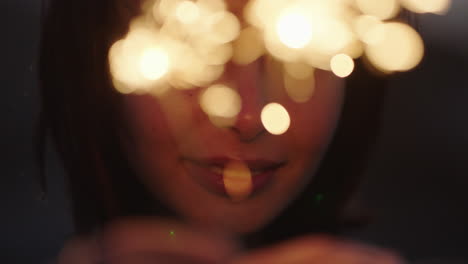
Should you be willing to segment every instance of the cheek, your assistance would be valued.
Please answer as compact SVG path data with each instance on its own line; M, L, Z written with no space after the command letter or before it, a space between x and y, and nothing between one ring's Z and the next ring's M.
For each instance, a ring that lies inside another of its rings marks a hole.
M151 144L156 144L160 147L154 149L155 151L167 145L176 145L177 139L182 138L189 132L190 132L195 124L200 122L203 117L198 106L194 103L197 99L195 92L193 93L182 93L171 91L161 98L156 98L150 95L126 95L124 100L126 119L128 125L131 138L136 141L143 141L144 145Z
M342 106L344 94L344 80L336 77L331 73L322 71L317 71L316 76L316 85L315 92L311 99L304 103L290 103L289 106L291 117L291 123L290 136L298 148L305 149L315 149L319 146L327 146L323 142L328 142L331 138L338 121Z
M184 136L193 132L193 127L199 118L192 102L196 97L189 94L176 93L168 92L167 96L156 98L150 95L125 95L124 100L124 111L128 129L128 133L124 143L129 161L132 165L141 181L150 188L155 196L163 201L172 195L171 193L175 189L168 187L168 177L161 177L164 175L175 175L175 169L178 167L179 155ZM163 186L163 189L157 186Z
M291 116L291 126L287 133L282 136L282 144L291 161L291 165L289 169L285 174L283 178L288 187L287 193L283 192L286 196L281 197L286 200L292 194L298 194L312 179L321 162L334 134L337 123L341 112L344 94L344 81L327 72L317 72L315 93L309 101L302 103L297 103L288 101L287 108ZM282 194L282 189L277 191Z
M127 145L130 149L139 147L141 141L145 140L145 145L149 148L158 149L154 147L166 143L171 137L171 132L168 125L168 120L165 116L163 110L154 98L149 95L125 95L124 101L125 119L128 129Z

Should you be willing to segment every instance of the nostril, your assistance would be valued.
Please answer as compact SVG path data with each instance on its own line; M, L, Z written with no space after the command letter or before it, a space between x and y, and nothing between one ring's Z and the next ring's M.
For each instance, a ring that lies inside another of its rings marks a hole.
M240 141L242 142L249 143L254 141L261 137L266 131L264 130L258 130L252 131L246 132L248 131L242 131L235 127L232 127L231 130L232 130L237 134Z
M234 124L230 129L235 132L241 141L246 142L250 142L256 140L263 135L266 131L262 123L261 124L260 116L256 116L251 114L240 114Z

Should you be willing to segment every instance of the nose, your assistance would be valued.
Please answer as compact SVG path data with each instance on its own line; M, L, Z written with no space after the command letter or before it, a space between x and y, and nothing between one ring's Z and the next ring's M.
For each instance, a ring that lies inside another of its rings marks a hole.
M262 75L262 67L261 62L257 60L248 65L243 65L241 66L231 63L227 65L225 78L234 85L241 98L242 106L235 123L232 124L230 128L233 132L237 134L240 140L244 142L251 142L258 138L266 132L261 121L261 113L265 100L264 87Z

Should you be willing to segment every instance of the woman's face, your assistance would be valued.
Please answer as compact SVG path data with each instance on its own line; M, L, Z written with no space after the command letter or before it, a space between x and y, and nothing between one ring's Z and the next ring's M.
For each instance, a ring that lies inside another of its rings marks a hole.
M215 126L199 105L199 96L206 87L184 90L172 89L162 96L156 97L149 95L124 95L124 111L130 135L125 141L129 157L140 178L156 197L180 214L184 220L194 224L216 228L238 234L253 232L266 224L281 212L304 188L312 179L332 136L340 113L344 91L342 81L329 72L316 70L315 81L310 83L311 88L316 89L313 95L307 102L297 103L290 98L283 87L282 72L272 60L261 58L248 65L228 64L220 82L227 83L236 90L242 101L241 109L234 123L226 126ZM250 168L252 191L242 199L234 199L226 193L223 181L223 169L234 161ZM287 132L281 135L273 135L266 131L260 117L263 107L272 102L280 103L289 113L292 122Z

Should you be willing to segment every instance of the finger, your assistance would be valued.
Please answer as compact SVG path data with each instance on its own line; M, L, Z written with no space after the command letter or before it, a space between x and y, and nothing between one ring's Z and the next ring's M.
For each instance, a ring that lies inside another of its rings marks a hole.
M233 260L230 264L262 264L267 263L271 264L282 263L302 263L306 260L310 260L319 259L322 252L309 243L309 241L298 240L294 240L279 244L274 246L253 251L240 256Z
M359 244L348 242L343 242L333 238L319 236L321 237L309 237L297 239L270 248L259 250L253 253L247 254L234 260L231 264L261 264L266 263L270 264L289 263L303 263L312 264L316 263L325 264L334 264L338 263L343 264L399 264L404 263L402 258L388 252Z
M80 237L67 241L59 254L56 263L59 264L95 264L102 263L102 259L100 249L95 238L96 237Z
M155 253L179 255L213 262L217 262L230 256L237 250L237 246L233 241L214 233L205 232L174 221L163 220L154 218L145 218L119 221L112 224L103 231L102 238L103 253L106 259L111 260L118 259L126 255L135 255L147 253Z
M396 264L403 264L407 262L403 257L396 252L388 249L381 248L374 246L354 241L347 241L343 240L341 244L349 249L345 253L357 255L364 256L369 260L369 263Z
M104 264L215 264L212 262L207 262L207 260L202 260L191 257L177 255L167 254L141 254L137 255L127 255L120 258ZM220 261L216 263L221 263Z

